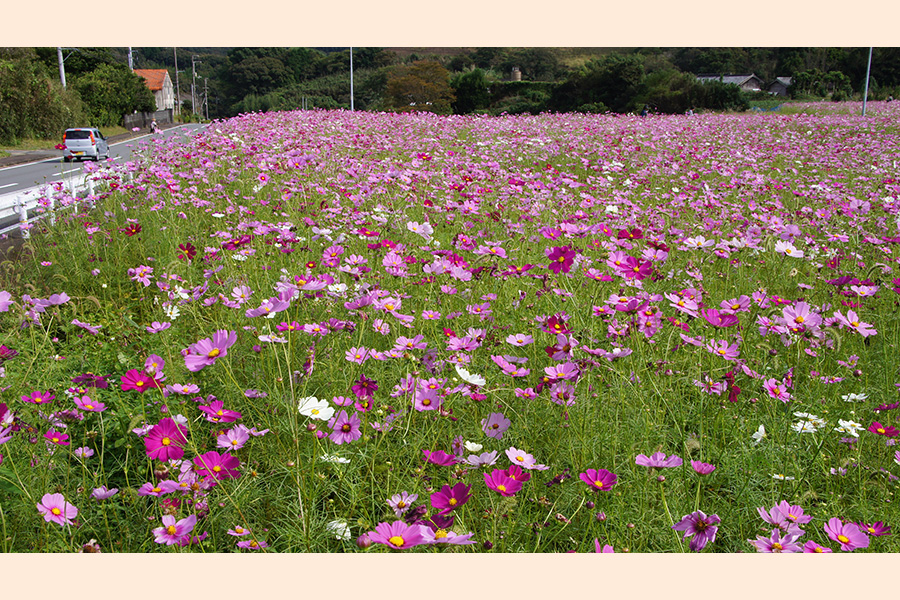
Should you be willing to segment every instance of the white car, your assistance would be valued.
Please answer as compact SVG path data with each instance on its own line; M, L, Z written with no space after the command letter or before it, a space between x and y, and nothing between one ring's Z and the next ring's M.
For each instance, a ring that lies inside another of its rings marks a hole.
M90 158L96 161L109 158L109 146L106 138L97 128L70 128L65 131L64 136L64 140L65 150L64 161L69 162L74 159L79 159Z

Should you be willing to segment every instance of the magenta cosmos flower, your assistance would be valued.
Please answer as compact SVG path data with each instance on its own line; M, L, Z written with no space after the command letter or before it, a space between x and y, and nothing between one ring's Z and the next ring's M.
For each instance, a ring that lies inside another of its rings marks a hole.
M448 485L442 486L441 490L432 494L430 498L433 509L438 510L438 515L443 515L463 505L469 500L471 487L461 482L457 482L452 488Z
M684 518L672 527L675 531L685 531L683 539L692 536L689 546L692 551L699 551L703 549L707 543L711 543L715 541L716 534L720 518L716 515L707 516L701 511L697 511L683 517Z
M56 397L49 392L34 391L30 395L26 396L22 396L21 399L25 402L37 404L48 404L53 401Z
M713 472L716 468L714 465L707 463L692 460L691 465L695 472L701 475L705 475Z
M243 416L240 412L224 408L224 402L220 400L212 400L209 405L203 405L198 407L205 415L207 421L218 423L229 423L241 418Z
M441 466L450 466L461 462L456 457L439 450L434 451L424 450L423 448L423 453L426 461Z
M872 423L868 429L868 431L876 434L888 437L896 437L900 432L896 427L884 425L877 421Z
M576 253L567 246L563 247L555 247L546 255L550 262L548 268L556 274L569 272L574 260Z
M600 491L609 491L617 482L617 475L605 469L588 469L584 472L579 474L580 479L591 487L592 489Z
M385 545L392 549L399 550L406 549L427 543L422 532L422 526L417 524L413 525L409 525L401 521L396 521L392 523L382 522L377 525L375 531L368 532L368 538L371 542Z
M215 363L216 359L227 355L227 350L236 343L237 335L235 331L217 330L214 334L212 338L205 338L191 345L188 349L188 353L184 358L186 367L189 371L196 372Z
M506 498L514 495L522 489L522 482L510 477L505 470L496 469L489 474L483 473L487 487L495 491Z
M840 519L835 517L830 519L824 527L825 531L832 540L838 542L841 550L849 552L859 548L865 548L869 546L869 537L864 533L860 529L856 524L850 523L842 523Z
M748 540L748 542L755 546L758 552L763 553L796 553L801 551L801 547L796 541L800 534L794 533L788 533L783 535L779 529L773 529L770 537L758 536L756 540Z
M136 390L142 393L152 388L159 388L160 385L158 381L143 371L135 369L132 369L126 372L121 378L121 391Z
M240 472L236 470L240 463L239 459L232 456L227 452L220 454L214 451L211 451L193 458L193 462L197 474L201 476L205 475L213 477L218 480L240 477Z
M62 494L46 494L42 497L41 502L36 505L38 510L44 517L45 521L56 523L61 526L70 525L78 513L78 509L73 505L67 502Z
M189 538L198 518L194 514L183 519L176 521L175 517L170 515L164 515L161 520L163 526L152 530L156 543L169 545L180 544L185 538Z
M639 454L635 460L635 464L641 466L663 468L677 467L682 465L683 463L682 459L675 455L667 458L665 454L661 452L657 452L649 457L643 454Z
M180 459L184 454L184 446L187 442L186 434L187 430L184 426L176 423L173 419L167 417L160 420L158 424L152 427L149 432L145 435L144 440L146 453L149 458L163 461Z

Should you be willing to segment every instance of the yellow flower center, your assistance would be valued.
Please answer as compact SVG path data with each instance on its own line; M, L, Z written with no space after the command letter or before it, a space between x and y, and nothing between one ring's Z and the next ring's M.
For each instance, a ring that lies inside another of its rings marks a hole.
M880 434L885 434L886 432L886 430L882 427L883 428L879 428L875 431Z
M849 538L843 535L839 535L838 537L838 541L845 544L849 542Z
M396 535L398 536L392 536L388 541L389 543L398 548L403 546L405 542L405 541L402 536Z
M252 540L249 545L251 547L255 548L259 545L257 541L256 540Z
M772 547L774 551L775 550L779 551L783 549L783 546L779 543L774 543Z
M89 404L85 404L87 405L84 405L87 410L93 410L94 406Z
M214 466L211 470L217 473L221 471L222 469L222 467L218 465Z
M57 437L53 437L51 441L54 443L58 443L60 440L61 439Z
M244 529L241 527L235 527L235 532L241 534L239 533L243 533Z
M521 461L519 462L524 462L524 457L520 456L516 456L516 460Z
M435 536L435 539L442 539L447 537L447 531L443 529L440 529L435 532L434 538Z
M795 318L795 322L800 324L804 323L805 320L803 316L798 316Z
M850 322L850 325L854 327L858 327L859 326L859 322L857 321L852 321L854 322Z
M58 508L55 507L51 509L51 512L52 514L57 516L61 514L61 510Z
M501 492L505 492L507 488L502 484L497 486L497 490Z
M451 506L455 506L458 502L456 498L450 498L448 502L449 505Z
M163 439L162 437L161 443L163 446L167 446L171 444L171 441L169 437L164 437Z
M214 349L210 350L207 356L211 358L215 358L216 357L220 354L220 350L217 348L212 348Z
M137 387L141 387L144 385L144 381L140 380L135 383L135 384Z
M604 485L604 482L602 481L595 481L594 483L597 488L602 489Z
M157 487L153 487L151 491L155 493L158 493L162 491L161 488Z

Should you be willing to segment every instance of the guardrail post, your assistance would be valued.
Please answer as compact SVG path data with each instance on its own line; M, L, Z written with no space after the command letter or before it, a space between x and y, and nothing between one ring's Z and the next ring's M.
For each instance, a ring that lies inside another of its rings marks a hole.
M21 200L21 196L16 198L16 204L19 212L20 220L20 227L22 235L24 239L30 239L30 233L27 228L23 227L23 226L27 225L27 207L23 201Z
M55 197L50 196L49 201L49 209L50 213L49 216L50 226L55 225L55 202L56 204Z

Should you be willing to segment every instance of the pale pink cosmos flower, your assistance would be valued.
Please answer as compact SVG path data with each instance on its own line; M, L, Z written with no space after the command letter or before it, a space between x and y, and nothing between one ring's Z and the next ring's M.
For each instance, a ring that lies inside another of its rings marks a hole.
M657 452L649 457L643 454L639 454L635 460L635 464L641 466L663 468L677 467L683 465L683 460L679 457L675 455L668 457L662 452Z
M227 350L237 341L237 335L235 331L217 330L214 334L212 338L205 338L192 345L188 348L188 353L184 358L186 367L190 372L195 372L199 371L205 367L214 364L217 358L227 355Z
M66 501L62 494L46 494L42 497L41 502L36 505L38 510L44 517L45 521L55 523L61 526L74 524L72 520L78 515L78 509L74 506Z

